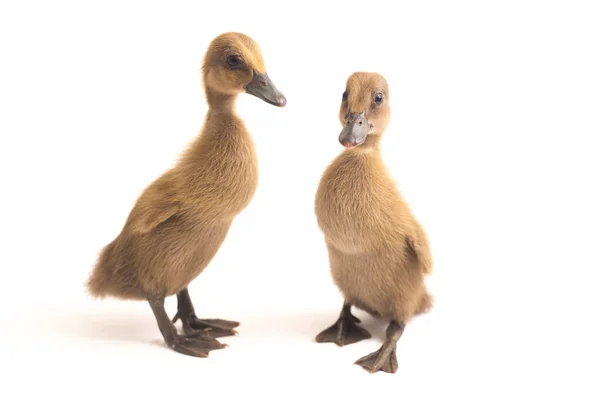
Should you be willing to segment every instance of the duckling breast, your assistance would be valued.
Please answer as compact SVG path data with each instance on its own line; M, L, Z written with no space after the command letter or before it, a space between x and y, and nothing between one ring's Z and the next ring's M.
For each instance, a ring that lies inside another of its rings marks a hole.
M398 198L394 188L390 181L373 170L373 166L360 160L347 160L342 156L327 169L320 182L315 201L315 210L318 224L324 235L327 242L345 253L354 254L372 251L395 242L403 241L402 230L402 224L399 219Z
M189 151L180 167L184 171L183 175L186 177L184 202L202 219L208 218L229 219L234 217L247 207L254 195L258 184L258 162L254 144L242 121L238 117L226 116L215 121L214 117L208 119L206 129Z

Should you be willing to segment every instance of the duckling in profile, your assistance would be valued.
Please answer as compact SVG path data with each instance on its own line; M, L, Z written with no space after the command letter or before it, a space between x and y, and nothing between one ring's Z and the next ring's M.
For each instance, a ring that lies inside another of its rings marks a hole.
M340 346L357 342L371 337L370 333L358 325L361 321L351 313L351 307L355 306L375 316L391 320L386 332L387 339L379 350L357 360L357 364L372 372L381 370L391 373L397 372L396 345L410 319L414 316L428 311L432 304L432 298L426 290L424 278L433 269L427 236L421 226L413 216L387 172L380 153L380 140L390 120L389 90L386 80L380 74L357 72L349 77L342 99L339 116L343 126L339 140L346 148L329 166L323 174L316 195L315 208L318 224L324 235L328 251L332 276L345 299L341 313L334 325L317 335L316 342L333 342Z
M246 92L279 107L285 106L286 100L268 77L259 46L249 37L240 33L226 33L214 38L207 51L203 63L204 88L209 108L202 132L182 156L178 163L146 188L134 206L117 238L104 248L87 283L90 293L97 297L111 296L116 298L148 301L167 345L177 352L196 357L207 357L210 351L224 347L215 337L233 335L238 322L215 319L200 319L196 316L187 287L208 265L225 239L233 219L249 204L255 192L258 177L257 158L253 142L243 122L233 109L239 93ZM165 297L177 294L178 310L172 321L164 308ZM181 318L184 334L179 334L174 323Z

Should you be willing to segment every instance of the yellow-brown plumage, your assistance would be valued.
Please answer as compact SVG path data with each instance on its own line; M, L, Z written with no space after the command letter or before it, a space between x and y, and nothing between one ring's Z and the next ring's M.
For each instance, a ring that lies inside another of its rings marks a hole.
M285 98L275 88L266 75L264 63L259 47L251 38L239 33L226 33L214 39L207 51L203 66L204 85L209 108L202 131L175 166L146 188L134 206L121 232L115 240L104 248L88 282L89 292L98 297L109 296L126 299L146 299L150 301L166 341L172 347L185 354L205 356L211 348L181 338L164 322L162 304L166 296L178 294L178 317L182 319L186 330L211 328L213 333L231 334L237 322L197 320L186 288L209 264L224 240L234 218L248 205L256 190L258 177L257 160L253 142L243 122L234 109L237 95L245 91L279 106L285 105Z
M346 305L336 325L318 336L317 341L326 342L331 341L340 345L352 343L371 335L358 326L350 313L350 306L354 305L371 313L391 320L400 326L399 333L413 316L427 311L433 302L425 287L424 278L433 269L427 236L396 188L385 167L380 152L380 139L388 124L390 116L388 84L382 76L372 73L355 73L349 77L340 110L340 120L345 127L339 139L347 148L331 164L323 175L316 194L315 207L318 224L324 235L328 251L332 276L344 296ZM397 365L391 352L383 357L379 354L359 363L369 369L395 372ZM339 334L340 325L347 332Z

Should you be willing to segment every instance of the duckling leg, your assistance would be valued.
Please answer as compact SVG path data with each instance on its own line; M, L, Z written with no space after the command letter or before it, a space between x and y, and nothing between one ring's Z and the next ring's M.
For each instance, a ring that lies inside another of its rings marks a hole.
M156 319L160 330L163 336L165 343L175 351L186 355L198 357L208 357L208 353L212 350L219 349L227 347L203 331L198 332L191 334L180 335L168 316L164 308L164 296L148 296L148 300Z
M177 293L178 307L178 311L172 321L174 323L181 318L184 332L192 332L200 330L205 330L210 332L213 337L235 336L237 333L233 328L239 326L239 322L216 319L200 319L196 317L194 308L187 288L186 288Z
M372 373L381 370L390 373L396 373L398 366L396 355L396 346L405 328L405 324L402 322L391 321L387 329L386 334L387 338L382 346L379 350L359 359L355 363L366 369Z
M361 340L371 338L370 332L359 326L360 320L351 313L351 303L344 303L342 310L338 319L333 325L316 336L315 341L321 343L332 342L340 346L342 346L355 343Z

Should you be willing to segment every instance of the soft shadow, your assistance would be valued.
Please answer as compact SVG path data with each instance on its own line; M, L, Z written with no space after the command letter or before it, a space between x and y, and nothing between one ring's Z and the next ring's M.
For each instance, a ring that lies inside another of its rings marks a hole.
M145 343L160 346L164 346L162 339L154 318L151 313L140 310L117 311L113 310L99 310L64 314L52 319L48 327L62 337L76 337L91 340ZM313 340L317 334L335 323L339 315L339 310L329 310L320 309L316 310L291 311L287 313L256 313L237 319L242 323L237 329L240 337L260 337L295 338L303 341ZM385 330L389 321L383 319L375 318L359 310L353 310L353 314L360 318L362 326L370 332L373 338L379 341L385 340ZM228 337L219 339L226 342Z
M361 325L371 333L372 337L377 339L383 342L386 338L385 332L390 321L386 319L376 318L366 313L354 313L362 321Z
M273 314L274 313L257 314L248 316L239 328L240 336L270 336L295 338L303 340L313 340L317 334L334 324L339 316L339 310L306 310L308 311ZM366 313L357 310L353 310L353 314L357 316L361 321L361 326L368 330L374 339L381 340L385 340L385 331L388 321L381 319L375 318Z
M52 324L52 328L63 336L67 337L75 335L81 338L104 341L108 340L143 343L146 342L157 333L157 326L151 314L132 311L128 313L111 311L102 312L82 312L59 316Z

